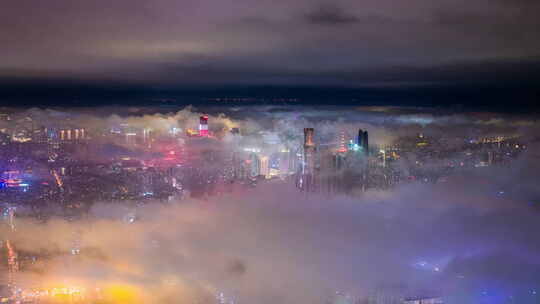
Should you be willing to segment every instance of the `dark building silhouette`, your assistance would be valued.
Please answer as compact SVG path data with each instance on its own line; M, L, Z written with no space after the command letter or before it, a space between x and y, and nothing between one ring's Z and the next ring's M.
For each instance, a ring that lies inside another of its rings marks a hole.
M362 151L366 156L369 155L369 141L368 132L361 129L359 129L358 138L357 142L359 147L363 150Z

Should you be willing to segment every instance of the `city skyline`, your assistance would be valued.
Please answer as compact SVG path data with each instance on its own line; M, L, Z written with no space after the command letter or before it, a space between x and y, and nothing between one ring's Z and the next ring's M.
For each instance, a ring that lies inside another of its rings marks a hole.
M540 1L536 0L362 0L219 0L48 0L3 0L0 15L0 304L540 304L540 215L540 38Z
M2 249L0 296L10 301L56 301L69 296L71 303L176 303L180 301L210 303L274 303L276 296L286 302L347 304L488 303L506 304L510 297L524 303L537 303L537 242L526 235L538 227L537 181L538 125L536 116L472 112L464 113L393 107L371 107L325 110L305 108L292 110L247 107L226 113L210 109L183 108L166 114L152 109L132 109L130 114L103 109L15 109L0 114L0 198Z

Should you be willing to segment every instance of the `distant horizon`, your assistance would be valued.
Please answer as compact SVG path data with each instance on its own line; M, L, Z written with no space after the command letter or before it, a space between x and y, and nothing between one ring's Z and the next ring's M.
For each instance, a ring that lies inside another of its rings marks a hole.
M517 106L525 107L526 111L540 109L538 102L540 87L533 82L450 84L415 85L399 86L374 86L356 87L313 85L296 86L278 85L225 85L213 86L209 85L187 86L154 86L119 83L88 82L71 80L52 81L32 80L0 80L0 102L0 106L18 105L31 106L72 106L125 105L185 105L193 103L203 105L259 105L273 102L286 105L368 105L468 107L493 108L498 110L521 111ZM240 101L241 98L252 99Z

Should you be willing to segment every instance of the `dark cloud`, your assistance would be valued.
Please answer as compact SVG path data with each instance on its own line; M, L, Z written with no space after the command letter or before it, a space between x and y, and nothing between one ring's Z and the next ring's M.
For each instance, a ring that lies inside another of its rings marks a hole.
M247 267L244 262L238 259L233 259L235 260L230 261L227 266L227 273L234 277L239 276L241 276L245 274L247 270Z
M445 29L460 31L467 31L472 34L481 35L482 39L478 42L486 43L502 49L511 47L517 49L521 46L529 42L536 48L540 47L540 43L525 40L533 37L536 27L540 26L540 20L536 17L540 11L534 9L522 8L514 8L508 8L500 9L494 12L466 12L450 8L435 11L434 16L434 20L435 24Z
M466 1L443 1L412 0L405 4L386 0L318 2L302 0L293 3L265 0L254 3L247 1L180 1L158 0L151 3L142 0L109 2L100 0L76 5L66 0L49 1L46 5L23 0L5 2L0 13L0 77L45 80L64 79L93 82L153 85L235 84L364 86L382 82L402 86L420 82L415 78L432 78L401 71L403 67L421 72L455 65L460 68L463 63L522 61L540 55L540 44L536 38L540 5L528 0ZM467 78L466 68L459 73Z
M503 4L509 7L518 8L530 9L532 7L536 7L540 6L540 2L533 0L498 0L494 2Z
M344 25L357 23L360 19L356 16L348 13L340 7L334 5L328 4L330 5L321 5L311 12L305 15L306 20L311 24L326 25Z

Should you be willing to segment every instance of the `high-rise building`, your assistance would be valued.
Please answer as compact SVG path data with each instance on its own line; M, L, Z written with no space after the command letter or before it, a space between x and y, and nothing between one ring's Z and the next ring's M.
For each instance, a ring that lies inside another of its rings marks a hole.
M143 142L146 143L150 142L151 140L151 129L147 128L144 128L143 131Z
M65 129L60 129L58 138L59 136L60 141L76 141L88 139L86 137L85 129L81 128L71 129L72 128L67 128Z
M314 132L314 128L304 128L304 147L302 165L297 180L297 185L301 190L306 191L315 191L315 155Z
M338 146L338 152L343 153L347 152L346 135L344 131L340 132Z
M369 155L369 143L368 132L361 129L359 129L357 142L362 151L365 155Z
M260 173L258 173L266 178L269 178L270 176L270 175L269 156L261 156L260 159Z
M313 140L314 134L314 129L312 128L304 128L304 147L313 147L314 145L314 138Z
M199 133L200 136L203 137L207 137L208 135L208 115L202 115L201 117L200 115Z
M250 175L253 179L261 174L261 166L260 159L256 153L251 153L249 158L250 164Z
M368 131L364 131L363 138L363 149L365 154L368 155L369 155L369 146Z

